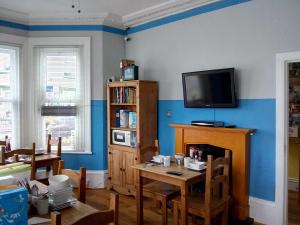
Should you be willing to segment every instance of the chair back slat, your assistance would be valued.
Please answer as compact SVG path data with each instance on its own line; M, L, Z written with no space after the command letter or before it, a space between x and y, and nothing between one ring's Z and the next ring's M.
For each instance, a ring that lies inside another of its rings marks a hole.
M82 202L85 203L86 197L86 168L81 167L79 173L70 169L65 169L64 166L64 161L60 159L58 169L58 174L62 174L66 175L75 183L78 188L77 193L77 199Z
M57 146L57 156L61 156L62 144L62 138L60 137L57 138L59 139L52 139L52 138L51 134L48 134L47 147L47 153L50 154L52 149L52 146L55 145Z
M5 137L5 140L4 141L0 140L0 146L6 146L6 141L8 138L7 134Z
M225 150L225 157L219 158L213 160L213 156L212 155L208 155L207 165L206 176L205 197L205 206L208 210L210 208L213 201L216 200L226 201L228 197L229 174L229 162L230 154L229 150Z

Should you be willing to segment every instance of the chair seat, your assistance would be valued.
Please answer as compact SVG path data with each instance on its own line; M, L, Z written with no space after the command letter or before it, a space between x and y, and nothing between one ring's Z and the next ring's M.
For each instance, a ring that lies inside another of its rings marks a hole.
M193 213L202 214L203 216L205 209L205 204L204 206L205 200L205 193L193 192L189 194L188 199L188 209L189 213L195 214ZM217 209L222 207L223 206L225 202L217 199L215 201L214 199L211 205L211 209L212 211L216 210L218 211ZM174 201L180 205L181 199L182 198L178 197L173 200Z
M179 187L161 182L157 181L153 181L153 182L147 184L143 186L143 190L144 196L148 197L152 197L152 195L151 194L154 194L159 195L163 197L168 197L178 195L180 194L180 190ZM147 196L147 193L149 195L150 193L151 196Z

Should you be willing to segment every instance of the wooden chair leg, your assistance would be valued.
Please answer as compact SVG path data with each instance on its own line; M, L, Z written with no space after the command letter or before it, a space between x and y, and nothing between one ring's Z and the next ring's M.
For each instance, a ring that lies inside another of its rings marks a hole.
M167 200L165 197L162 202L162 225L167 225L168 223L167 219L168 217L167 201Z
M177 204L174 200L173 203L173 225L177 225L179 224L179 220L178 215L179 217L179 213L178 210L179 212L178 202Z
M228 206L229 205L225 206L224 211L222 213L222 225L228 225Z
M207 215L204 219L204 225L211 225L211 219L210 214L208 217Z

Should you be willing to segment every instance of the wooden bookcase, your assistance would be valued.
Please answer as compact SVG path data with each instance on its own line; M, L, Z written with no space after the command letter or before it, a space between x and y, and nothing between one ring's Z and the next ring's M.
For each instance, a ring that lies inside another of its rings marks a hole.
M107 117L108 139L108 168L109 172L108 183L108 188L116 191L122 194L131 195L135 195L136 177L135 170L131 168L133 165L147 161L151 159L155 151L154 143L157 138L157 109L158 89L158 85L156 81L133 80L133 81L112 82L107 84ZM136 146L134 147L113 144L112 139L112 130L123 130L132 132L136 132ZM121 109L136 112L136 128L123 127L117 127L116 118L116 112ZM130 100L120 100L120 98L116 98L116 89L130 89L134 91L134 95L132 92Z

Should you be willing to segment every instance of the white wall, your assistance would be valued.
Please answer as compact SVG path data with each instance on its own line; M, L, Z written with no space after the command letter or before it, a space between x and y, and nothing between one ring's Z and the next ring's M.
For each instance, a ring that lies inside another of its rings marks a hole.
M300 50L300 28L299 23L300 7L299 0L254 0L249 2L207 13L130 35L132 40L126 44L126 57L134 59L140 67L141 78L158 80L160 89L160 99L182 99L181 73L185 72L228 67L236 67L238 75L239 98L248 99L275 98L275 53Z

